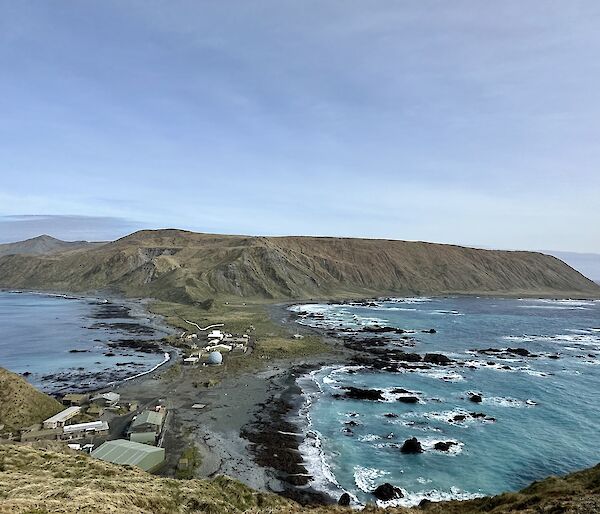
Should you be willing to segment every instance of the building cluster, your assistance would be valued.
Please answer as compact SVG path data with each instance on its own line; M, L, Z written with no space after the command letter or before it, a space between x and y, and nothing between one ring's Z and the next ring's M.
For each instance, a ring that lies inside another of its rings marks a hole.
M107 441L91 452L91 456L108 462L119 464L127 464L136 466L146 471L155 471L165 462L165 449L159 445L164 431L166 418L166 411L164 407L158 406L154 409L147 409L138 414L132 421L127 431L127 439L120 439Z
M100 417L107 413L118 415L131 414L139 408L137 402L120 403L120 394L113 392L106 392L91 396L87 394L71 393L64 396L61 401L65 406L64 410L38 424L23 430L21 434L21 441L26 442L45 440L65 441L72 449L90 451L92 456L112 463L135 465L147 471L155 471L165 461L165 451L161 444L164 433L167 412L163 406L158 406L153 409L145 409L133 418L125 433L127 439L106 440L110 437L109 421L102 419L89 420L92 416Z
M241 336L235 336L231 334L225 333L220 330L212 330L203 342L199 341L198 334L183 334L182 338L187 341L191 352L183 361L185 365L193 365L201 363L211 365L218 365L222 363L222 356L231 352L245 353L248 349L249 345L249 337L247 333Z
M92 397L87 394L71 393L64 396L61 402L66 406L64 410L38 424L31 426L21 432L20 439L24 442L43 440L52 440L73 441L98 437L107 436L109 432L109 422L100 419L75 423L75 418L89 419L102 416L106 408L116 408L121 396L113 391Z
M156 445L162 434L166 416L166 410L162 407L158 407L153 410L143 410L132 422L128 431L128 437L130 441L146 444Z

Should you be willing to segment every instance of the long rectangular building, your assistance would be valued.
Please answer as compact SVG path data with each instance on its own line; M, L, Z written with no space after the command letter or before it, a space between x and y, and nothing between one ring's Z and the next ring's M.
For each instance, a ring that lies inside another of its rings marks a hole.
M63 427L67 421L75 416L80 413L82 407L76 406L71 406L55 415L49 418L43 422L43 427L47 429L51 429L61 427Z
M116 464L136 466L146 471L153 471L159 468L163 463L165 459L165 452L164 448L159 448L145 444L124 440L112 440L106 442L91 453L91 456L102 460Z
M108 422L104 421L94 421L92 422L82 423L64 426L62 439L68 440L85 438L86 436L95 435L104 435L108 434L109 428Z

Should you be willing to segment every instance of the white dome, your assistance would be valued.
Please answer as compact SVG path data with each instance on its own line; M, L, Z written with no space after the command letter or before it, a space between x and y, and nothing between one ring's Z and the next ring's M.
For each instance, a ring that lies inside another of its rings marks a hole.
M222 357L221 353L217 351L214 351L209 354L208 359L208 364L213 365L218 365L222 364L223 357Z

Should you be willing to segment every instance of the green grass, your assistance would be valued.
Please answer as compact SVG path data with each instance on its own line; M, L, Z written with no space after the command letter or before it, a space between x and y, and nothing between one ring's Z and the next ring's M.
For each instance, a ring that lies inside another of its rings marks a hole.
M223 330L235 334L248 333L255 343L253 352L249 354L232 353L225 356L224 366L202 370L204 377L221 377L226 373L235 373L264 367L271 360L283 358L299 358L325 354L332 350L317 336L308 336L301 339L294 339L284 327L273 322L267 310L269 304L262 302L234 302L214 301L210 310L206 310L201 307L158 301L151 304L150 308L152 312L162 315L170 325L192 332L197 330L184 320L189 320L203 327L218 323L224 323ZM177 344L178 339L173 337L170 342Z
M181 465L185 460L185 467L178 466L176 473L176 478L181 479L191 479L195 477L195 471L201 464L202 460L197 448L195 445L191 445L183 451L179 461Z

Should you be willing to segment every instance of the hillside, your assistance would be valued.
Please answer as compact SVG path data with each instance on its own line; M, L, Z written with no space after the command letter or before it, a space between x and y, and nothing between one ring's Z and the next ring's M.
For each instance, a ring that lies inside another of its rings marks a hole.
M34 255L46 255L65 251L78 249L97 245L101 243L93 243L82 241L69 242L60 240L47 235L42 235L23 241L14 243L0 244L0 256L17 254Z
M177 480L157 477L127 466L116 466L65 449L57 444L48 443L48 448L36 448L24 445L0 445L0 512L13 513L86 513L93 514L134 512L141 514L209 513L213 514L258 513L284 514L303 513L311 514L342 513L350 514L353 510L334 506L307 508L273 494L256 492L237 482L224 477L208 480ZM600 465L592 469L573 474L563 478L551 478L533 484L519 493L509 493L491 498L485 498L463 502L444 502L430 505L424 509L387 509L387 514L416 514L420 512L439 514L519 513L524 514L591 514L600 512ZM383 514L384 510L368 507L364 512Z
M178 230L139 231L114 242L73 251L43 255L6 255L0 258L0 287L31 288L80 291L111 289L133 296L142 296L187 303L218 297L241 297L263 299L303 299L395 294L488 294L586 296L600 296L600 287L555 257L533 252L481 250L441 244L384 240L302 237L255 237L200 234Z
M0 368L0 425L5 425L3 432L28 426L42 421L62 410L61 404L51 397L37 390L22 377L5 369Z

